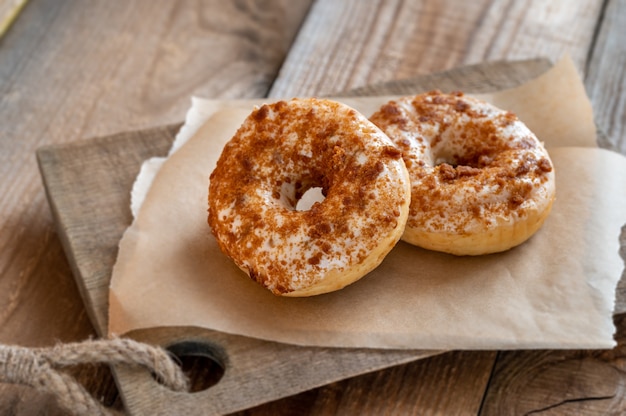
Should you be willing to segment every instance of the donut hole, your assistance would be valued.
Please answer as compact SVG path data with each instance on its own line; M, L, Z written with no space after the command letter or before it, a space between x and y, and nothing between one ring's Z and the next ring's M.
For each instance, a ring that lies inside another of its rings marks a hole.
M488 166L493 162L494 158L493 152L488 149L473 149L470 151L463 149L447 149L440 149L436 152L433 152L432 159L435 166L446 164L454 168L461 166L464 166L472 168L482 169Z
M448 154L443 154L439 153L441 154L436 154L433 156L434 166L437 166L445 164L452 165L450 166L455 167L462 163L455 158Z
M312 207L315 202L322 202L325 198L323 194L323 187L311 187L303 193L302 197L297 201L295 207L296 211L308 211Z
M445 165L443 164L449 165L455 168L459 166L463 166L478 167L475 162L470 159L465 157L465 155L461 155L451 152L447 149L442 149L437 152L433 152L433 158L434 166Z
M460 137L453 131L450 130L445 132L433 143L430 151L434 167L445 164L455 167L462 165L472 166L473 167L467 150L464 145L464 139Z
M496 156L507 148L505 141L500 136L497 125L488 119L480 118L473 120L463 117L453 123L432 140L430 149L433 163L435 166L447 164L453 167L464 166L481 169L490 165Z

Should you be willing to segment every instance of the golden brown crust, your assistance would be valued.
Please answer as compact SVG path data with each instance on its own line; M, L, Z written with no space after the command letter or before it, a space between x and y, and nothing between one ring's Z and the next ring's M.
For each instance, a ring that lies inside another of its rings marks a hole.
M400 153L383 133L363 116L347 106L327 100L308 99L268 104L254 110L224 149L210 178L208 221L222 251L253 279L276 294L285 295L310 295L338 289L361 277L378 264L400 237L405 225L410 198L409 179ZM295 211L296 203L308 189L321 186L325 199L305 211Z
M370 119L386 133L402 152L412 181L412 201L404 240L421 247L457 254L482 254L506 250L526 240L539 228L528 224L541 224L550 211L555 191L553 167L547 152L532 132L513 114L461 93L445 94L433 91L428 93L399 99L385 104Z

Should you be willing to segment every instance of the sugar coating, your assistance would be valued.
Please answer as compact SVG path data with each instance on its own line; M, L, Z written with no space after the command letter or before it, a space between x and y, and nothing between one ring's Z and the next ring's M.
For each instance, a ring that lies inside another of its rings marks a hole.
M209 197L209 223L221 249L253 279L276 294L283 294L309 287L324 279L329 272L346 270L362 262L383 238L397 231L400 207L408 201L406 171L400 153L386 136L366 118L349 107L332 101L313 99L296 99L288 102L282 101L255 109L225 147L210 178ZM296 211L297 200L311 187L321 187L326 198L305 211Z

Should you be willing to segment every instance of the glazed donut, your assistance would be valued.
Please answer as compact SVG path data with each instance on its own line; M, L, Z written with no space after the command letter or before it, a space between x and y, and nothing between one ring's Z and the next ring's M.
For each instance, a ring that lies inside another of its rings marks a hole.
M407 219L410 200L410 180L400 152L384 134L364 116L347 106L333 101L316 99L296 99L264 105L253 110L233 137L225 146L210 177L208 222L221 250L255 281L277 295L290 296L309 296L338 290L359 279L377 266L400 239ZM308 189L321 186L325 199L314 203L308 210L296 210L296 203Z
M458 93L449 94L433 91L428 93L399 99L383 105L370 119L386 133L401 151L411 179L412 196L409 217L402 240L417 246L458 255L478 255L505 251L524 242L540 228L550 211L555 195L555 177L552 163L543 145L536 137L514 114L499 109L483 101Z

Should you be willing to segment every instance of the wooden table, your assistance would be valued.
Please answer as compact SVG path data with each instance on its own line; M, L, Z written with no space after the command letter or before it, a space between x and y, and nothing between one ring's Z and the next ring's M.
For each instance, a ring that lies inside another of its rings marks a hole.
M608 138L600 145L626 153L626 80L622 72L626 62L626 0L529 2L509 0L445 1L354 0L248 1L127 1L31 0L0 42L0 343L41 347L95 336L53 223L35 160L37 147L183 121L192 94L215 98L284 97L299 95L324 95L377 82L399 79L484 61L547 57L554 61L569 52L580 72L594 107L597 122ZM509 351L452 352L339 382L246 411L241 414L497 414L617 414L626 412L626 315L616 314L619 346L610 351ZM30 388L0 384L0 414L63 414L51 398ZM109 406L123 408L108 368L101 366L81 366L71 371L93 394Z

